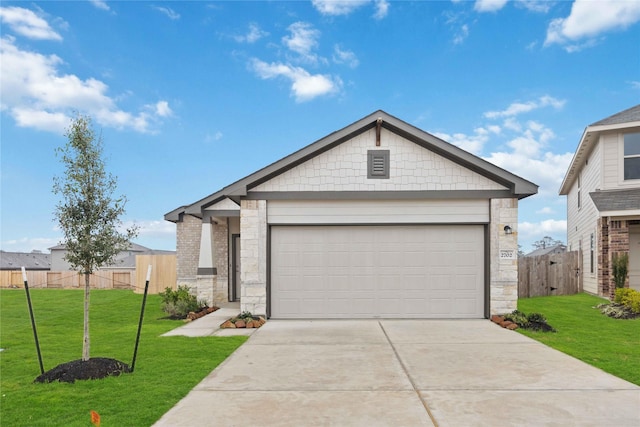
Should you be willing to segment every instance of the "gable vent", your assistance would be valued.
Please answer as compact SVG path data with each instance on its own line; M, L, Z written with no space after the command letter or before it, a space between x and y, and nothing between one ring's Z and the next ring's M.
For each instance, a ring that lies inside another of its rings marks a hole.
M368 170L367 177L370 179L388 179L389 177L390 154L389 150L368 150Z

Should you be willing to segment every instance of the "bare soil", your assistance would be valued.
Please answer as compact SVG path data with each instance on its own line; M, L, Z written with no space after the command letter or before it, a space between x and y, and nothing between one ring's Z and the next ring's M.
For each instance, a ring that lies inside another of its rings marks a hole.
M123 373L130 373L130 367L126 364L118 360L107 358L91 358L87 361L77 360L61 364L37 377L33 382L46 383L55 381L73 383L77 380L101 379L110 376L118 376Z

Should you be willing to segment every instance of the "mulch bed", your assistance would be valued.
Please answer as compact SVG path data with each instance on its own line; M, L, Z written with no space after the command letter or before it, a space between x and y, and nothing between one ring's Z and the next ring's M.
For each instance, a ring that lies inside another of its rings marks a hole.
M115 359L107 358L91 358L87 361L77 360L61 364L37 377L33 382L43 383L47 383L55 381L73 383L77 380L101 379L110 376L118 376L123 373L130 373L130 367L126 364Z

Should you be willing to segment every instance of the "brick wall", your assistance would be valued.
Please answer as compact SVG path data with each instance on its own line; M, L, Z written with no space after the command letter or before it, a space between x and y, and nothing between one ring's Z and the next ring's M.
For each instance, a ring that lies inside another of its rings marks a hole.
M200 249L201 229L202 220L198 218L188 215L184 215L183 220L177 223L176 230L177 235L176 238L177 260L176 268L177 272L177 283L195 281L197 273Z
M609 217L603 217L598 220L599 249L598 257L599 277L598 286L598 294L612 299L615 294L615 285L612 272L612 260L614 254L629 253L629 221L625 220L613 220ZM628 278L624 286L629 287Z

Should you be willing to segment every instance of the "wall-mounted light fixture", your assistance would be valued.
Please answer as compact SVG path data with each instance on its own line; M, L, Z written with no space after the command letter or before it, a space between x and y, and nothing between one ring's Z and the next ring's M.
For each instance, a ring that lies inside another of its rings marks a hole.
M506 235L511 235L513 233L512 229L509 225L505 225L504 227L504 231Z

